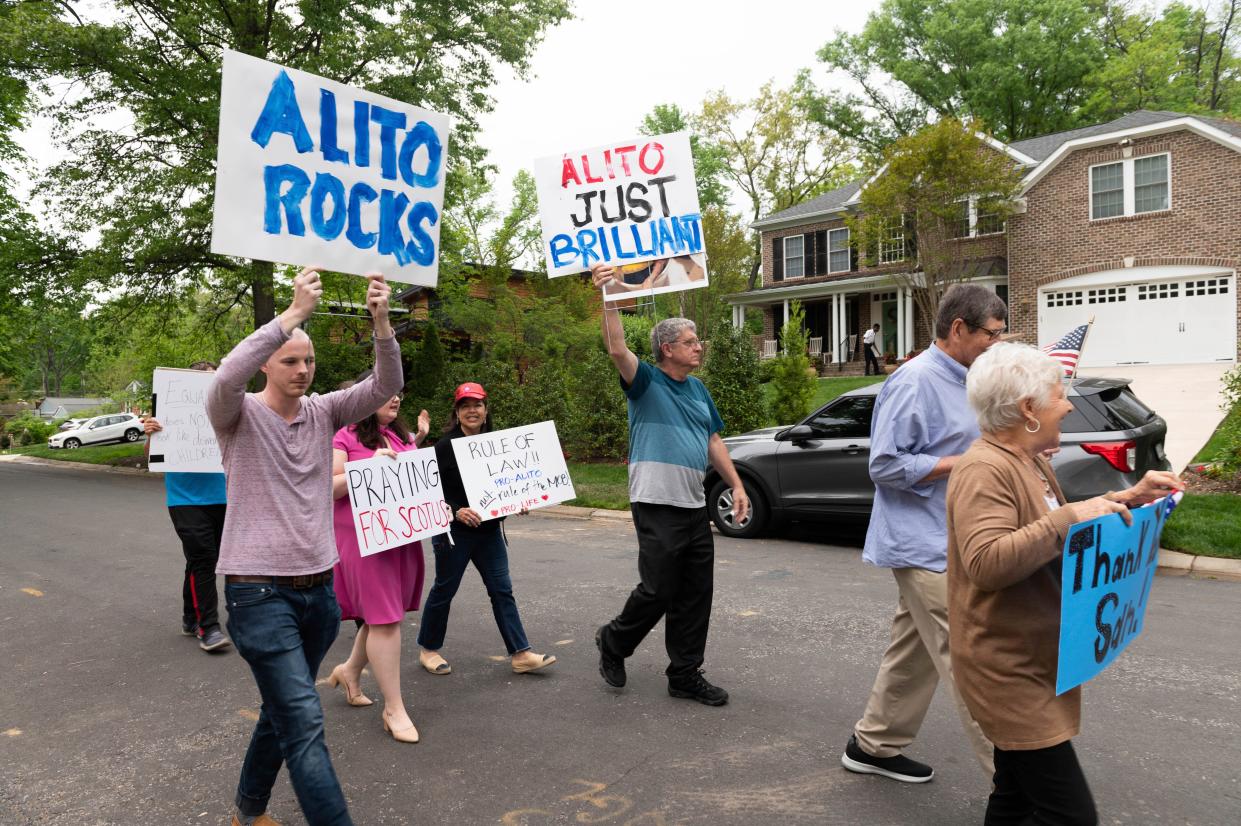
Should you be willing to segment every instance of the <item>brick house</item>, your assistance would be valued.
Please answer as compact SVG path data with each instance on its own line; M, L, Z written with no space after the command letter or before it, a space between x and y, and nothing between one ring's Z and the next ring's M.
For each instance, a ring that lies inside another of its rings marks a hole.
M1023 172L1017 210L1003 225L963 203L961 237L971 281L995 290L1010 306L1010 329L1026 342L1045 344L1095 317L1081 364L1235 362L1238 352L1237 270L1241 267L1241 220L1232 211L1241 200L1241 122L1169 112L1138 111L1107 123L993 147L1009 155ZM877 267L860 266L843 218L858 206L861 180L752 223L762 236L761 283L753 290L729 296L737 324L747 309L763 312L763 338L770 353L793 299L803 302L810 337L821 337L826 362L860 361L859 334L877 321L884 352L899 356L928 344L929 332L909 292L893 276L909 272L899 228L880 248Z

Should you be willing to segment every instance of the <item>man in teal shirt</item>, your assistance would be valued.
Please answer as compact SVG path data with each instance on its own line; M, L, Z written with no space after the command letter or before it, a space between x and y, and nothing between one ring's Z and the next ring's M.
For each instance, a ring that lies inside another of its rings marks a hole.
M172 523L181 541L186 562L182 590L183 603L182 634L197 636L200 648L209 652L216 651L232 644L220 628L215 568L217 564L226 508L226 486L224 473L171 473L164 473L166 501ZM149 435L163 428L153 416L144 420L144 432L148 435L147 452L149 456ZM215 372L215 365L207 360L192 363L190 369Z
M732 489L735 519L742 523L748 510L748 498L720 435L724 425L704 384L689 374L701 364L702 348L692 321L679 318L661 320L652 330L652 349L656 365L641 361L627 348L616 305L605 303L602 321L604 340L629 402L630 447L629 460L629 499L638 540L640 581L618 616L598 630L595 641L600 651L600 672L608 684L620 688L626 683L624 663L661 617L665 619L665 640L670 663L666 671L669 695L719 707L728 701L728 692L708 682L702 672L713 592L714 548L703 485L707 464L711 464ZM591 271L595 286L602 288L621 276L618 268L599 264Z

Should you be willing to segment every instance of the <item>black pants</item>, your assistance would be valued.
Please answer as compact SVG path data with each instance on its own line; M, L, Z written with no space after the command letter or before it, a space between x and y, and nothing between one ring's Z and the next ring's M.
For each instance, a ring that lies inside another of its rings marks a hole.
M604 630L603 643L610 652L622 657L629 657L662 616L666 618L665 643L670 662L665 674L673 680L693 675L703 664L713 593L714 546L706 508L697 509L632 502L631 509L638 540L640 582L630 595L622 611Z
M226 510L226 505L183 505L169 507L169 513L175 529L181 541L186 562L183 581L183 621L184 625L197 624L200 637L205 631L219 626L216 570Z
M874 370L874 374L879 375L881 371L873 346L867 345L863 347L865 360L865 371L866 375L871 375L871 367L873 364Z
M994 751L995 770L993 791L989 799L983 826L1095 826L1098 822L1095 804L1071 743L1067 741L1049 748L1024 751L1006 751L997 747Z

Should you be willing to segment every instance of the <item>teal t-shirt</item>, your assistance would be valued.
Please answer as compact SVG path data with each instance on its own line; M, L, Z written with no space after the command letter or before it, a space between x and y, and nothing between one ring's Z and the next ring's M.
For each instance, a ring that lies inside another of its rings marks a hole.
M226 478L224 473L174 473L164 473L166 492L166 503L168 507L191 505L217 505L226 504Z
M697 377L689 376L683 381L675 380L648 362L640 361L632 384L621 383L627 397L630 434L629 471L629 497L631 501L694 508L705 507L704 478L708 463L708 443L711 435L723 430L724 424L705 385Z

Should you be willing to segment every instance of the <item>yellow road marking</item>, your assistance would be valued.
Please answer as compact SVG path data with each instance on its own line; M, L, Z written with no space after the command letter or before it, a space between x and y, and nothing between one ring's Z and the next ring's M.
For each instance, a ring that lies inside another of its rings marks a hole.
M566 639L562 640L559 640L554 643L554 645L561 646L570 644L575 641L572 639Z
M22 735L22 730L18 728L9 728L3 733L7 736L12 737L16 737Z
M759 612L751 610L747 610L739 613L739 617L748 617L757 616Z
M38 597L44 596L44 592L40 590L34 588L28 587L24 587L20 591L31 596Z
M260 717L259 713L249 709L242 709L238 711L238 715L246 719L253 721L258 721Z

